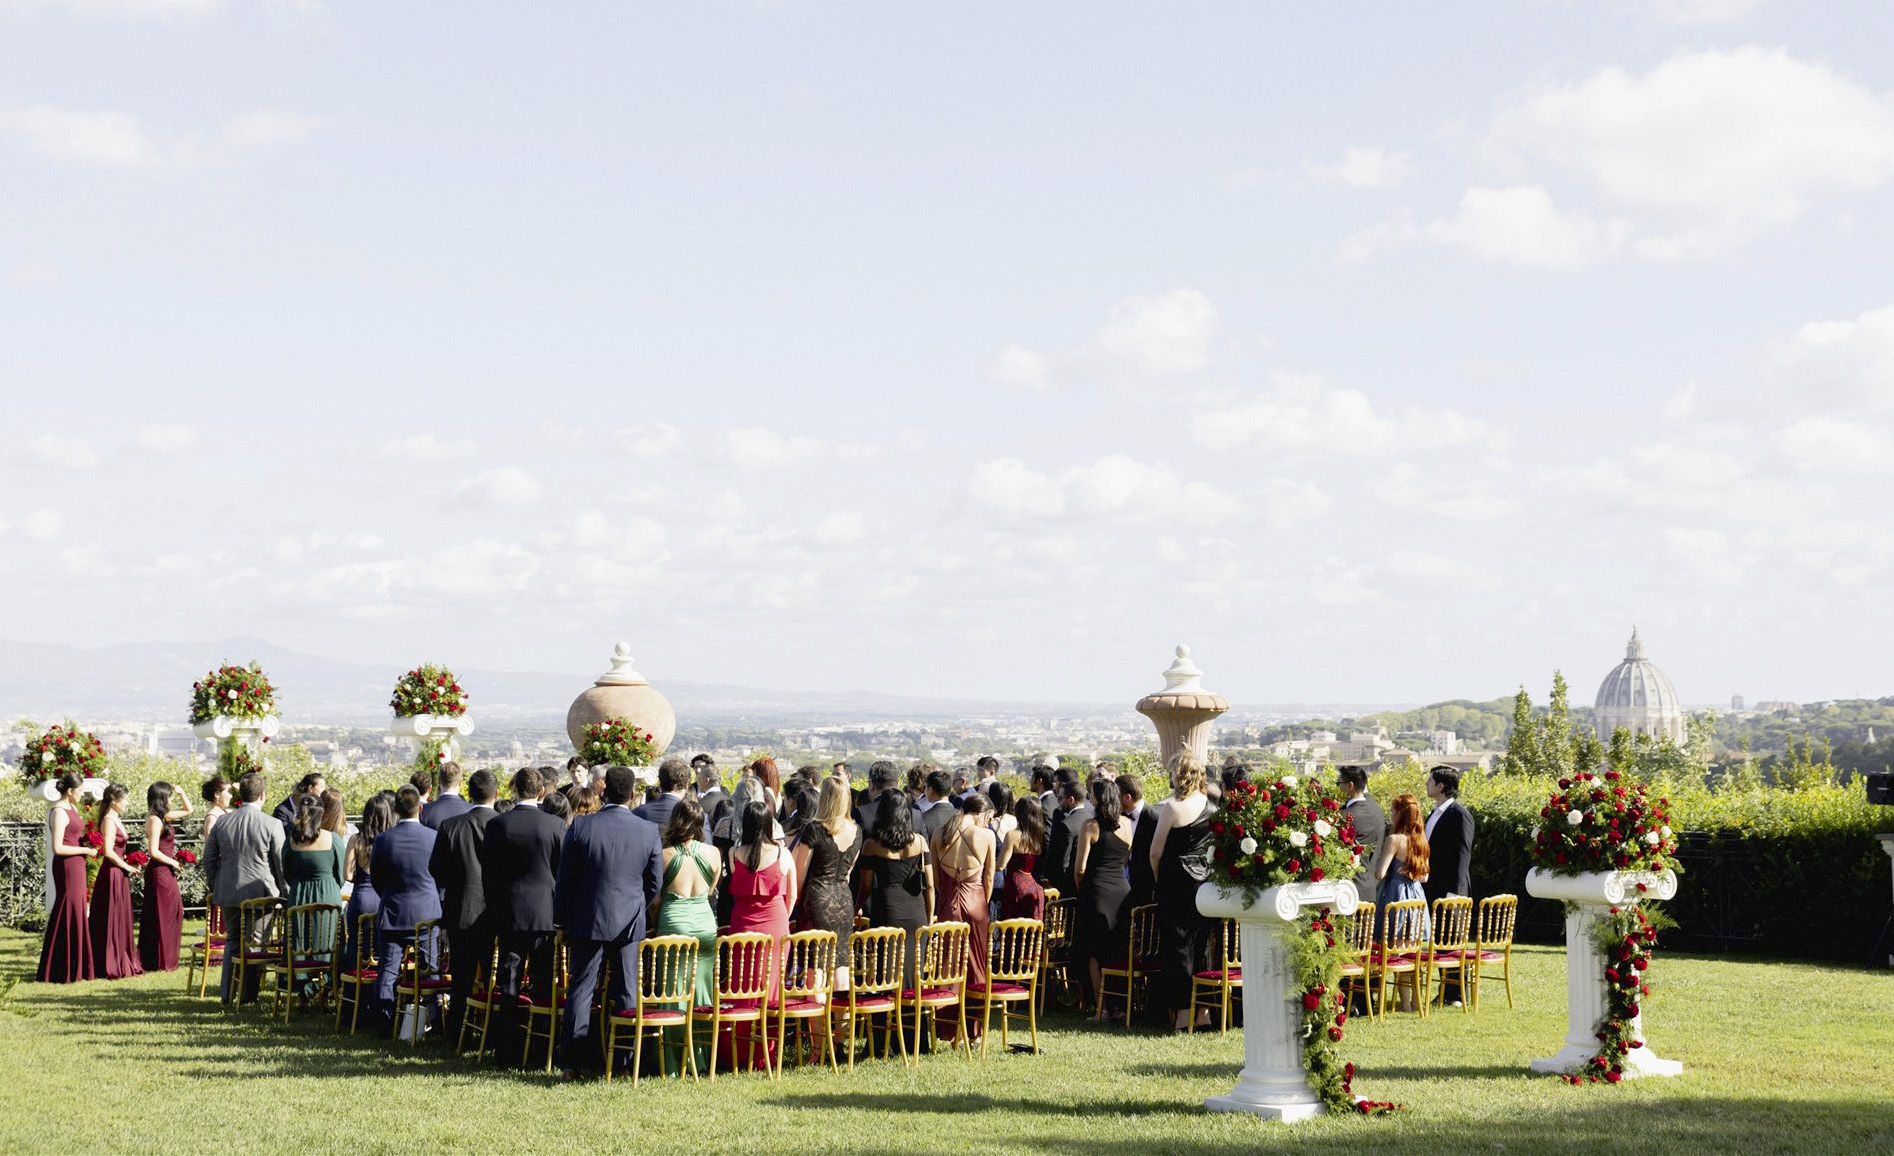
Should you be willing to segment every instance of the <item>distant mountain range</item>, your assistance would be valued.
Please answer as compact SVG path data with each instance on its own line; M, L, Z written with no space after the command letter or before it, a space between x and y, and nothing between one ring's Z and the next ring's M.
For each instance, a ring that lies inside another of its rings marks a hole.
M259 661L278 688L287 724L375 725L388 717L387 699L400 670L382 665L355 663L294 651L263 640L238 637L212 643L128 643L91 649L52 644L0 641L0 722L26 716L41 721L64 717L162 722L184 720L191 683L220 662ZM791 691L662 680L654 684L671 700L683 725L744 721L804 725L899 719L934 721L981 718L1057 717L1135 720L1129 703L1022 702L916 697L861 691ZM517 722L558 722L575 696L589 686L600 670L558 673L461 669L456 672L472 692L477 715ZM1244 704L1227 721L1343 716L1388 708L1374 704L1292 704L1255 707Z

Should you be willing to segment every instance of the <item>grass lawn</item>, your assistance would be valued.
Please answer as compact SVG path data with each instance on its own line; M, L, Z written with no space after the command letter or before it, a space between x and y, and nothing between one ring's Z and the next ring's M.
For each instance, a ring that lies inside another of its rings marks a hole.
M1279 1149L1304 1151L1761 1152L1894 1151L1894 972L1659 954L1648 1026L1658 1054L1685 1062L1683 1078L1577 1088L1525 1071L1529 1059L1558 1050L1564 1031L1563 953L1526 947L1516 959L1515 1010L1491 987L1482 1013L1351 1022L1347 1048L1360 1069L1357 1092L1409 1105L1394 1119L1322 1118L1292 1127L1202 1111L1200 1102L1233 1086L1241 1052L1239 1036L1149 1036L1056 1016L1042 1034L1043 1056L1001 1055L970 1065L959 1057L926 1057L917 1070L876 1061L851 1074L790 1070L780 1082L746 1076L695 1085L662 1082L559 1085L545 1078L480 1071L425 1044L418 1055L378 1040L337 1038L314 1015L282 1029L253 1017L236 1023L182 994L181 974L62 987L22 983L0 1008L0 1152L601 1152L1025 1152L1102 1156ZM29 973L36 959L37 938L0 930L0 976Z

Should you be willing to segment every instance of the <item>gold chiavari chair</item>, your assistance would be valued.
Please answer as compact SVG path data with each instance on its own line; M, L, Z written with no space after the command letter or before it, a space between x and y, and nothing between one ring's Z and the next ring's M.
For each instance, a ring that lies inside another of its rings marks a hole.
M1057 888L1053 887L1045 887L1043 890L1043 895L1046 902L1048 904L1058 901L1062 896L1062 892Z
M1000 1028L1003 1046L1010 1048L1008 1029L1011 1018L1023 1014L1028 1024L1033 1053L1037 1054L1037 988L1043 951L1044 927L1041 920L1009 919L990 924L987 978L985 984L968 984L967 998L978 1003L982 1021L981 1058L985 1058L994 1005L1000 1006ZM1018 1004L1024 1004L1023 1012L1015 1009Z
M185 962L186 966L185 988L188 993L195 984L197 997L201 999L206 996L211 968L221 968L227 941L222 910L213 897L207 897L205 925L200 940L186 946Z
M773 936L758 932L721 934L716 941L716 974L712 1005L695 1007L693 1017L699 1023L709 1023L711 1056L707 1078L714 1083L717 1065L715 1052L723 1033L728 1030L732 1073L740 1071L736 1025L749 1024L747 1049L751 1073L756 1071L759 1051L764 1058L764 1069L770 1072L765 1026L775 960L776 942Z
M475 1061L484 1059L493 1018L496 1012L503 1015L514 1014L530 1000L524 995L507 996L498 985L500 944L496 941L485 959L479 961L462 1013L459 1034L455 1042L456 1055L464 1055L469 1031L475 1034Z
M1458 988L1463 1014L1472 1012L1471 997L1468 991L1465 956L1471 934L1474 906L1472 899L1465 897L1445 897L1435 901L1432 911L1431 937L1420 958L1422 964L1421 987L1423 997L1422 1013L1428 1014L1436 981L1444 1004L1448 980L1452 979Z
M1519 897L1510 893L1482 898L1478 910L1476 943L1466 952L1466 965L1472 984L1472 1005L1477 1011L1484 980L1488 978L1500 978L1504 985L1509 1009L1513 1007L1510 966ZM1488 970L1489 965L1498 965L1499 971L1495 973Z
M1385 1016L1390 980L1398 993L1404 979L1414 991L1418 1007L1424 1012L1424 996L1420 989L1422 970L1420 955L1427 941L1428 906L1424 898L1388 903L1382 910L1382 941L1376 945L1370 961L1377 985L1382 1012Z
M1376 904L1363 901L1352 916L1336 916L1341 934L1339 941L1348 949L1348 956L1341 964L1340 988L1345 993L1361 992L1371 1020L1377 1017L1376 1006L1368 981L1374 944Z
M266 966L266 976L275 980L273 1015L280 1014L285 1024L304 983L330 980L341 948L343 910L340 905L318 903L292 907L283 912L280 952Z
M891 1035L899 1047L904 1064L908 1063L905 1035L901 1029L902 1000L908 951L908 932L902 927L882 927L855 931L851 938L849 989L835 994L831 1006L834 1019L846 1022L850 1071L854 1068L858 1028L872 1058L873 1054L874 1017L882 1017L881 1059L888 1056Z
M452 989L451 960L447 960L449 967L442 967L444 936L439 920L427 920L417 923L412 940L404 946L395 992L391 1036L399 1038L404 1007L412 1005L416 1012L415 1028L409 1037L410 1046L416 1046L425 1030L426 1001ZM433 963L431 970L421 965L423 944L428 945Z
M1155 904L1148 904L1132 908L1128 922L1126 959L1123 964L1101 966L1095 1020L1103 1021L1107 999L1116 993L1117 984L1121 983L1124 1000L1124 1025L1130 1027L1139 995L1148 986L1149 978L1158 971L1159 932Z
M368 912L357 915L355 923L356 929L352 949L338 953L338 966L335 976L336 1000L336 1031L341 1032L344 1008L349 1010L348 1032L352 1035L357 1031L362 1007L367 1000L367 993L377 986L379 972L374 959L379 913Z
M555 1044L559 1017L567 1002L568 972L568 954L562 931L555 934L551 955L551 976L542 983L542 977L531 974L532 962L528 962L527 984L522 991L531 993L526 1004L527 1018L520 1059L522 1066L528 1065L534 1041L543 1038L546 1046L545 1073L552 1073L556 1049Z
M683 1066L687 1065L693 1083L698 1079L694 1045L693 1018L698 941L690 936L672 935L647 938L639 944L639 975L632 1008L627 1012L615 1012L607 1016L606 1043L606 1082L610 1082L619 1051L618 1034L621 1028L632 1030L631 1070L634 1086L640 1078L642 1048L647 1033L654 1036L658 1045L660 1076L668 1075L664 1061L663 1030L681 1026L683 1030Z
M234 992L231 1006L240 1010L244 993L248 992L248 982L251 972L265 972L280 957L283 928L279 917L284 903L279 897L261 897L241 902L239 906L239 934L234 948L237 952L233 977ZM226 944L226 952L233 946Z
M788 1023L795 1020L799 1041L807 1044L812 1059L818 1047L826 1054L832 1071L839 1071L830 1035L826 1029L838 938L833 931L810 930L791 934L781 942L780 994L776 1007L774 1038L776 1072L779 1077L789 1043Z
M1213 952L1212 967L1192 976L1188 1031L1194 1034L1198 1009L1202 1007L1214 1010L1219 1016L1219 1034L1226 1033L1231 1020L1233 993L1241 990L1243 983L1241 962L1239 928L1236 920L1227 918L1219 921Z
M958 921L944 921L923 926L917 930L917 987L903 991L904 1004L914 1015L913 1052L917 1055L922 1051L923 1031L929 1032L937 1047L938 1016L947 1009L954 1008L958 1017L956 1042L964 1045L967 1060L972 1060L971 1037L968 1030L966 998L970 953L970 924Z
M1072 937L1073 919L1076 903L1076 898L1056 899L1057 889L1047 889L1047 901L1044 908L1045 938L1045 958L1042 968L1041 1009L1042 1015L1051 999L1052 981L1056 976L1063 990L1072 988L1072 970L1075 965L1072 953Z

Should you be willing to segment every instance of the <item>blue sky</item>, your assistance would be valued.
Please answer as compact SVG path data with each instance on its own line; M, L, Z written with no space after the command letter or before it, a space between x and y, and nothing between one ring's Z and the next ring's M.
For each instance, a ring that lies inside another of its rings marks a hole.
M1192 643L1214 686L1247 702L1500 695L1563 667L1583 692L1616 661L1633 621L1690 701L1885 694L1894 445L1893 100L1878 7L1754 0L1421 6L367 5L201 0L0 0L0 529L0 637L81 644L251 635L348 659L589 671L624 636L651 677L991 697L1122 699L1148 689L1176 641Z

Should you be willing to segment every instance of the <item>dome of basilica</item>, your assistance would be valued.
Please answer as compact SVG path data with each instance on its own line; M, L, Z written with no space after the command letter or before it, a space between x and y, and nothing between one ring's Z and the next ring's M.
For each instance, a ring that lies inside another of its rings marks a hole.
M1623 661L1607 675L1600 686L1595 703L1595 719L1598 738L1608 743L1616 728L1682 742L1686 736L1686 713L1671 679L1647 658L1641 638L1634 626Z

